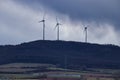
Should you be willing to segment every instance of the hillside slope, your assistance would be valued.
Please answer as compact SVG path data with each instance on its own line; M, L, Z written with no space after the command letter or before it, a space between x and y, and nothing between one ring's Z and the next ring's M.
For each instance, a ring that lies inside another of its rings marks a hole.
M77 42L59 41L46 41L38 40L40 41L35 41L21 44L17 45L12 45L0 46L0 64L11 63L19 62L28 63L43 63L56 64L57 66L64 67L66 64L67 66L67 68L80 69L84 67L95 68L120 68L120 47L111 45L102 45L86 43Z

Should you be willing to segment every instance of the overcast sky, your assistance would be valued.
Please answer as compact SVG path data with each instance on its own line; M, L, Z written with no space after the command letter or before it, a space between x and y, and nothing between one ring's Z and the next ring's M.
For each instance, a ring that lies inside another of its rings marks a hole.
M47 14L45 15L46 23L46 39L49 40L56 40L56 31L54 28L56 24L56 16L58 17L59 21L62 25L60 27L60 40L73 41L84 42L85 33L84 32L84 27L88 25L88 42L92 43L107 44L113 44L120 45L120 0L0 0L0 45L13 44L20 44L20 43L32 41L37 40L41 40L42 38L42 23L37 23L42 19L44 14Z

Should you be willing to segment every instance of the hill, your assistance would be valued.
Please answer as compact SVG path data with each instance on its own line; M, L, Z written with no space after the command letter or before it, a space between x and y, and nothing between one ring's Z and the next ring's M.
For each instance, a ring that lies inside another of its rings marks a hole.
M120 47L112 45L101 45L97 44L83 43L79 42L65 41L48 41L38 40L40 41L36 41L25 43L24 43L17 45L10 45L0 46L0 64L11 63L43 63L54 64L60 67L65 67L75 69L83 69L87 67L88 68L111 68L120 69Z

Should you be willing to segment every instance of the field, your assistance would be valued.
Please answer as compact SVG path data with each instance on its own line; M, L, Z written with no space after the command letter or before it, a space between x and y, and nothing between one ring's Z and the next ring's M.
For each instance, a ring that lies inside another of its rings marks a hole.
M68 70L60 68L58 68L54 65L50 64L46 64L30 63L14 63L10 64L0 65L0 80L120 80L120 70L104 69L90 69L90 71L82 71L72 70Z

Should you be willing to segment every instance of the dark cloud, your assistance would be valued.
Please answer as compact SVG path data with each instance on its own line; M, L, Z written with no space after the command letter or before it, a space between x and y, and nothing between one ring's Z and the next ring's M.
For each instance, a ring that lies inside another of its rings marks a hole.
M52 9L58 12L63 14L67 14L72 20L76 20L91 21L102 22L106 22L111 23L117 27L119 27L120 25L120 0L22 0L28 4L32 4L39 3Z

